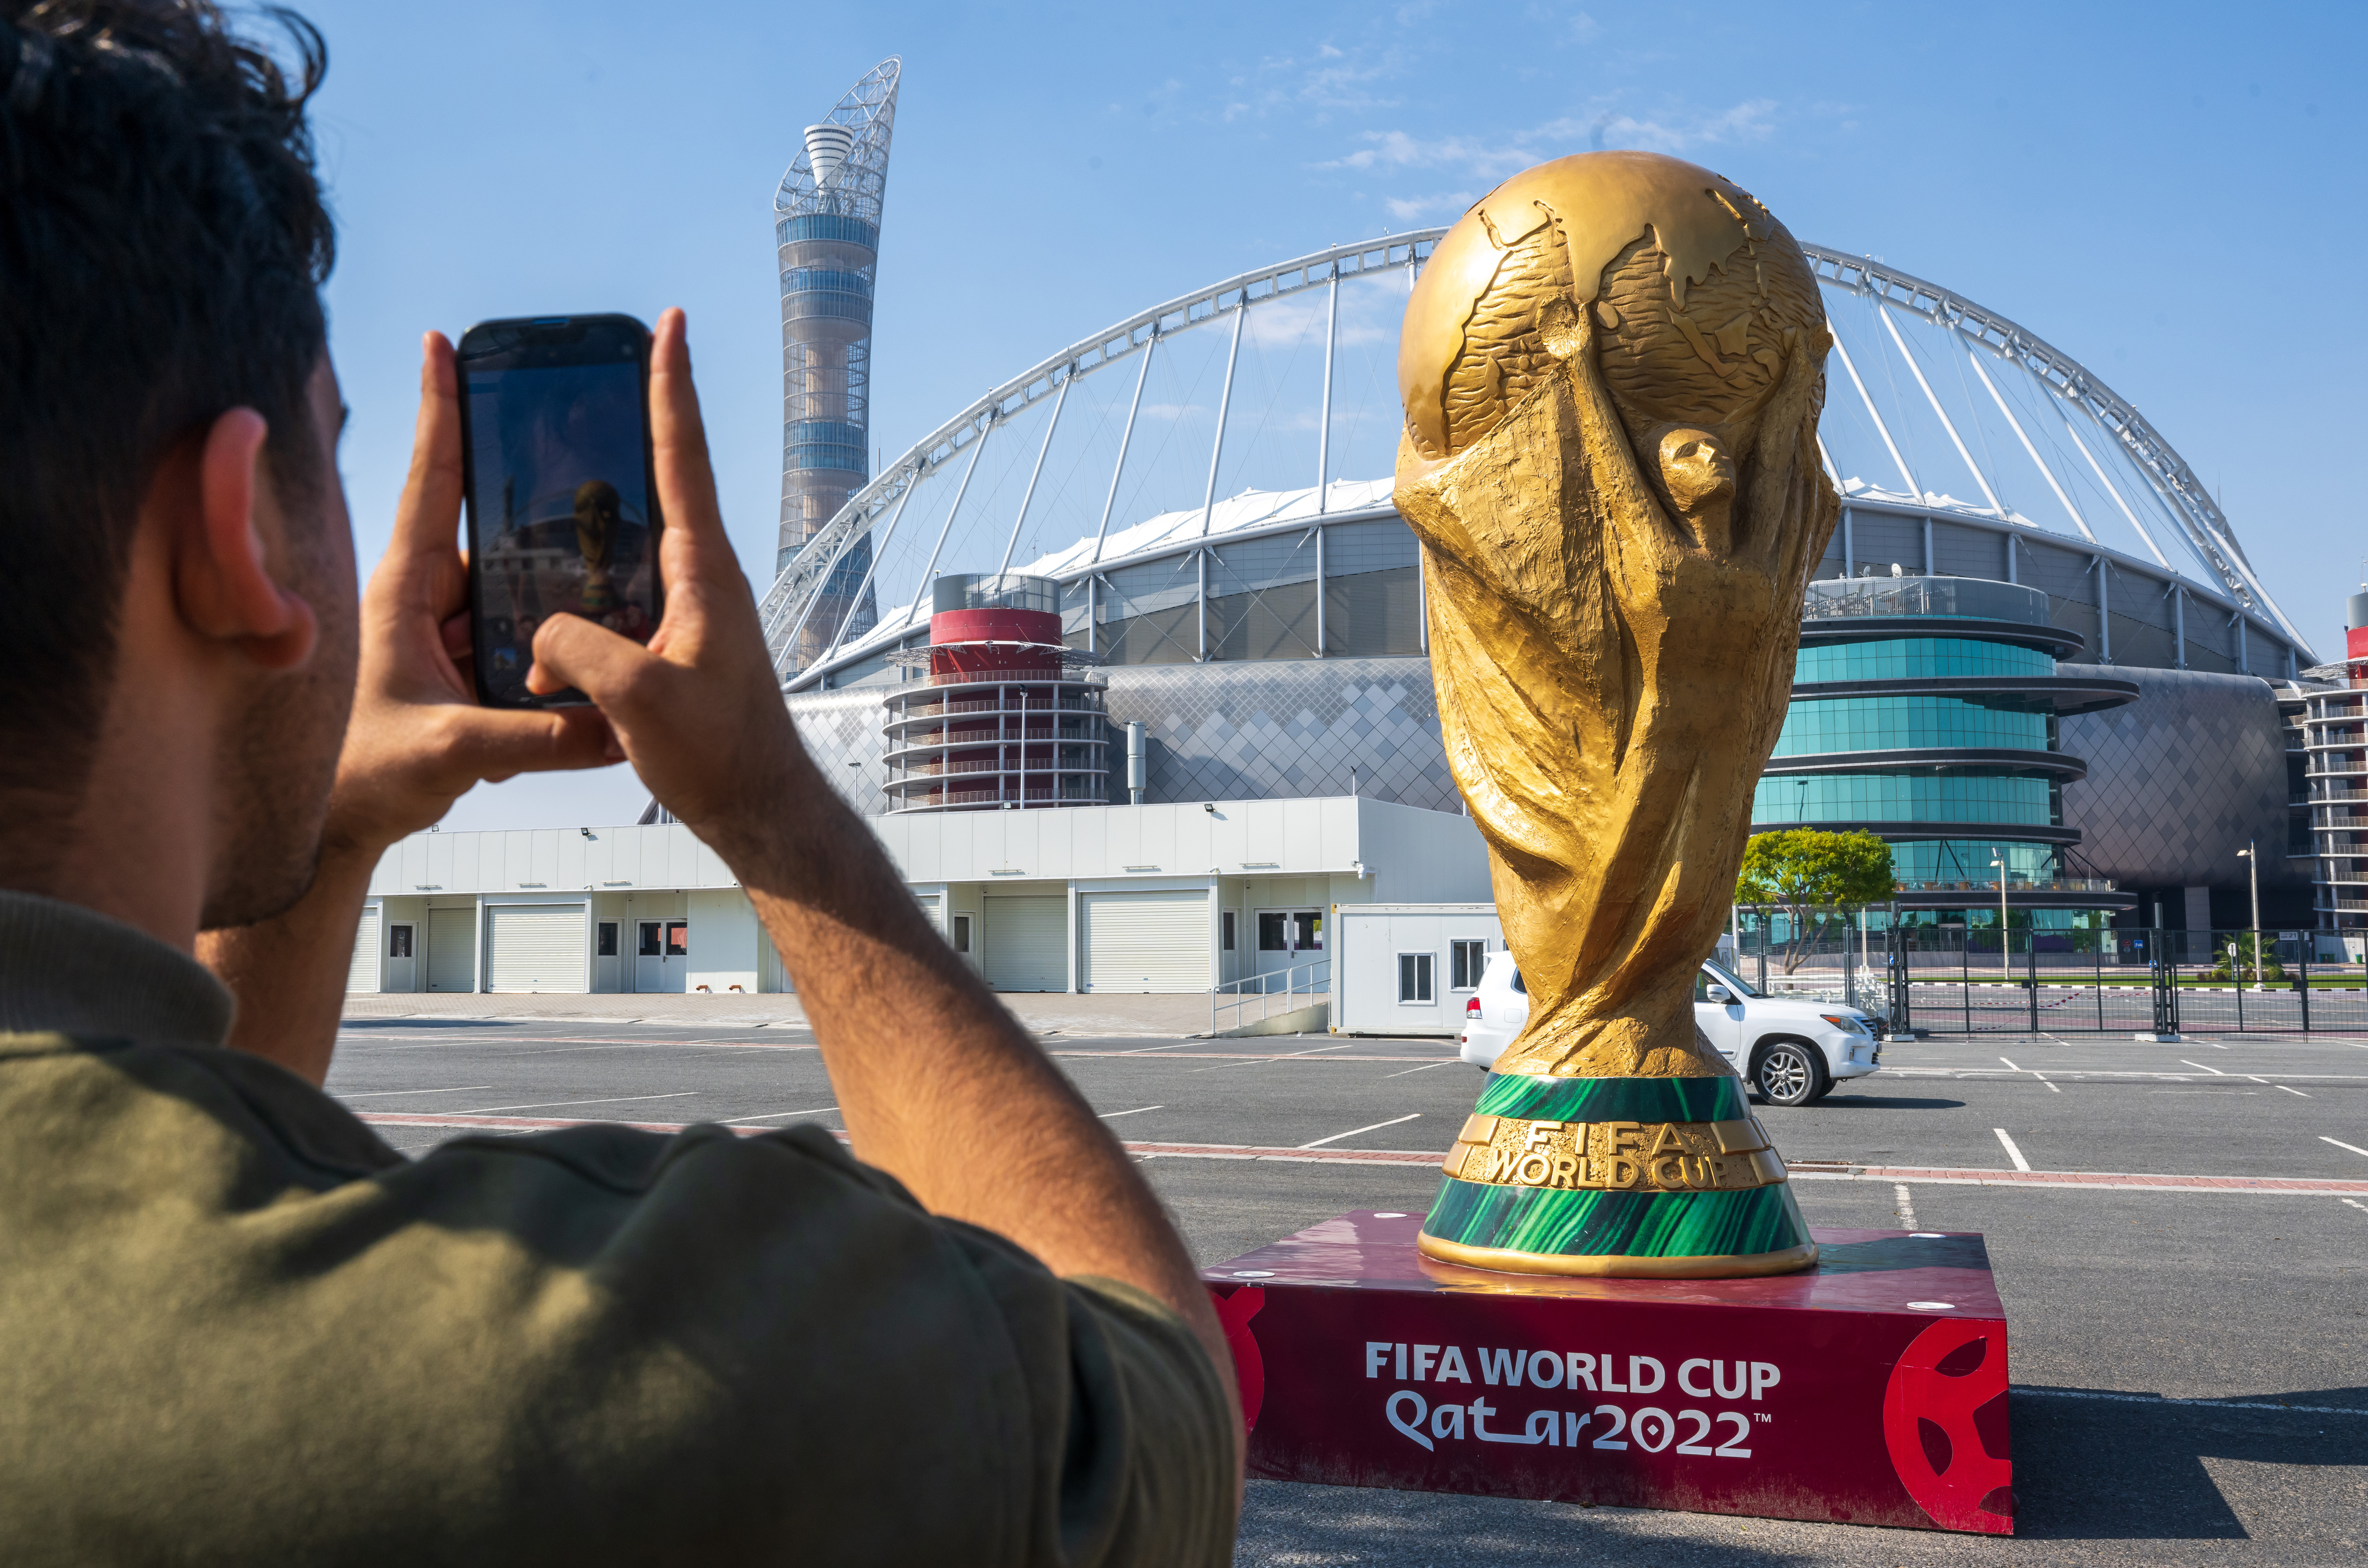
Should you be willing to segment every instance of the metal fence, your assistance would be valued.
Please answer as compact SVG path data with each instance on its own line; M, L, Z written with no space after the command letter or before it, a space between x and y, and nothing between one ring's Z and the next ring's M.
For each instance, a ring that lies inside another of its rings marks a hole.
M1773 994L1849 1003L1885 1017L1895 1035L1912 1028L1933 1034L2368 1031L2368 970L2356 952L2329 943L2331 933L2183 929L2009 930L2002 947L1998 928L1949 924L1880 928L1880 913L1862 928L1857 921L1792 949L1748 929L1736 965L1741 977Z

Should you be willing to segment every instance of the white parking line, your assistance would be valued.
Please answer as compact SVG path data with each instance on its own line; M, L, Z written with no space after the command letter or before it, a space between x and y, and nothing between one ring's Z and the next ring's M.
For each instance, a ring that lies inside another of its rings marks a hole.
M1993 1129L1995 1133L2018 1171L2028 1172L2033 1169L2015 1142L2003 1129Z
M466 1085L449 1088L384 1091L376 1091L356 1094L337 1093L335 1097L344 1100L367 1097L382 1097L390 1096L442 1094L490 1089L493 1085Z
M1268 1056L1254 1056L1244 1061L1223 1062L1214 1067L1191 1070L1197 1072L1226 1070L1248 1065L1268 1063L1332 1051L1349 1050L1359 1042L1351 1041L1337 1045L1313 1049L1302 1051Z
M530 1108L549 1108L574 1106L635 1102L675 1097L686 1097L700 1091L682 1091L666 1094L576 1100L563 1102L547 1102L474 1108L453 1114L461 1115L478 1115Z
M760 1120L800 1116L835 1113L840 1108L835 1105L813 1109L776 1113L768 1113L724 1119L720 1125L733 1125Z
M2272 1085L2271 1086L2279 1088L2284 1092L2294 1095L2300 1097L2314 1097L2302 1092L2283 1085Z
M1400 1072L1383 1075L1389 1077L1404 1075L1413 1073L1430 1070L1441 1066L1463 1064L1459 1057L1442 1061L1429 1062Z
M1099 1114L1099 1119L1107 1119L1164 1108L1164 1105L1153 1105L1122 1111Z
M2368 1156L2368 1150L2328 1137L2321 1135L2323 1141L2358 1154Z
M2211 1068L2204 1064L2199 1063L2184 1059L2180 1059L2184 1064L2195 1067L2199 1070L2215 1075L2228 1075L2216 1069Z
M1369 1131L1418 1119L1421 1113L1413 1113L1406 1116L1346 1131L1298 1146L1302 1149L1314 1149Z
M2368 1205L2364 1205L2352 1199L2346 1198L2340 1200L2345 1204L2368 1213Z
M1909 1188L1904 1184L1895 1184L1895 1192L1896 1210L1903 1221L1906 1228L1911 1231L1918 1229Z

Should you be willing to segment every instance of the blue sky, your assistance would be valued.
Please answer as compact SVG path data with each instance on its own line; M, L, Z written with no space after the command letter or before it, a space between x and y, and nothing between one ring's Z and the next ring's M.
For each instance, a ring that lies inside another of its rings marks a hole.
M905 58L878 284L872 437L893 454L1029 363L1128 312L1241 269L1378 233L1446 222L1506 173L1591 145L1655 148L1709 165L1756 192L1804 239L1877 256L2000 311L2084 361L2140 408L2214 486L2268 586L2323 655L2340 648L2342 612L2368 551L2359 486L2363 314L2338 284L2361 269L2363 14L2356 6L1820 6L1307 5L1283 7L815 6L342 0L303 6L330 40L332 69L314 117L343 237L332 285L333 344L352 414L344 466L364 560L381 551L409 451L418 333L505 314L686 307L728 524L753 579L769 574L780 487L780 347L769 200L806 125L883 55ZM479 789L454 809L452 827L629 819L646 797L622 768Z

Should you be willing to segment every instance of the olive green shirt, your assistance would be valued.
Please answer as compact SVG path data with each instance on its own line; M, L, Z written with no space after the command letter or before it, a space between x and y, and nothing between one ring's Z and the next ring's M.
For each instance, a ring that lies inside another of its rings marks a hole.
M813 1127L746 1138L712 1125L666 1136L598 1125L521 1138L461 1137L415 1161L395 1153L334 1099L264 1060L223 1047L233 1002L204 967L134 930L74 906L0 892L0 1564L662 1563L1220 1564L1229 1558L1236 1489L1218 1372L1173 1311L1121 1284L1057 1278L1010 1242L928 1212Z

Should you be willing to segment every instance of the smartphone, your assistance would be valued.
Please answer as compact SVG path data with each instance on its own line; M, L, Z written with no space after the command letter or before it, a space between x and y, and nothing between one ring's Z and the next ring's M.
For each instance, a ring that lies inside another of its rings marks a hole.
M661 530L647 415L651 332L630 314L492 320L469 328L457 348L475 686L481 704L507 709L581 705L589 699L573 688L540 697L526 687L536 629L553 615L578 615L641 642L650 639L664 611L657 547Z

